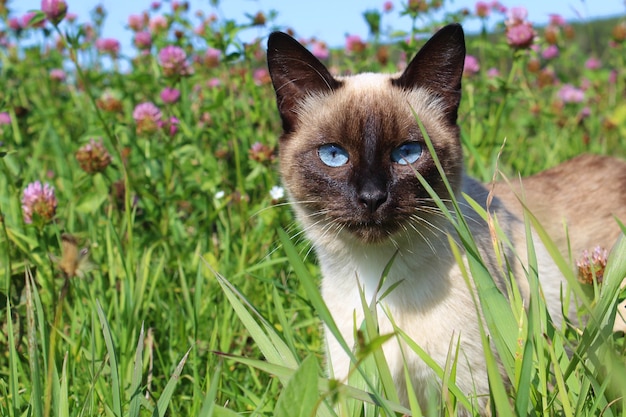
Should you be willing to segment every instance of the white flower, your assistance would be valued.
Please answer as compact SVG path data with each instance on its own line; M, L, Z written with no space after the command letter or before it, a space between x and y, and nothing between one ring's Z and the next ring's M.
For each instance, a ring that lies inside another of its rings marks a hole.
M269 193L272 198L272 200L280 200L284 198L285 192L284 188L280 186L274 186L270 189Z
M214 198L218 200L223 198L225 196L225 192L222 190L220 190L215 193Z

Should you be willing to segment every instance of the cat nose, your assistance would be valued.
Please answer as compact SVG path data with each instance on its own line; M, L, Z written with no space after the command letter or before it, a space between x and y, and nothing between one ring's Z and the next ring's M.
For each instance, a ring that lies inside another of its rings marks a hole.
M359 197L359 202L365 206L366 206L370 213L374 214L373 213L387 200L388 196L388 192L378 189L371 189L369 190L365 189L360 192Z

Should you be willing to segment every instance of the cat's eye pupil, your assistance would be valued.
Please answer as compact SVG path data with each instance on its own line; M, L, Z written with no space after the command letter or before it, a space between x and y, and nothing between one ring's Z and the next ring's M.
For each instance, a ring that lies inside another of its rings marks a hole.
M326 144L318 147L318 155L321 161L326 165L332 167L338 167L346 164L349 159L348 152L340 146L335 144Z
M391 158L393 162L403 165L411 164L418 160L422 153L422 146L417 142L407 142L403 144L392 150L391 154Z

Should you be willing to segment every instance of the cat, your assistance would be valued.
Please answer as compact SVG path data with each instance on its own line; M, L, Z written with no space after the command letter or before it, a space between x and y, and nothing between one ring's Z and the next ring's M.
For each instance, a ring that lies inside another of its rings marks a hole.
M416 118L420 120L433 144L437 157L482 255L499 288L506 292L506 282L494 251L488 224L465 202L464 193L494 214L520 254L521 262L512 264L522 296L528 298L529 290L523 272L526 239L517 192L500 184L494 187L505 199L490 198L490 189L464 174L462 152L457 121L465 53L464 31L457 23L442 28L429 39L401 74L364 73L337 78L302 45L285 33L275 32L269 36L267 58L283 131L279 141L280 173L297 218L315 250L322 272L321 293L343 337L350 347L355 345L355 331L363 319L360 290L368 302L395 286L378 305L379 334L393 333L394 329L387 315L438 364L443 367L460 342L455 384L466 394L475 395L475 407L486 414L489 385L475 304L448 242L447 235L456 236L454 228L418 180L417 171L451 209L451 197L428 149ZM441 384L429 366L397 339L390 339L382 347L402 403L409 403L403 367L406 361L417 397L422 407L427 404L431 390ZM539 240L535 239L540 281L554 321L559 325L561 318L560 295L565 285L564 278ZM329 375L344 381L349 373L350 359L336 339L325 329ZM546 182L545 187L536 187L539 195L559 192ZM377 289L382 276L393 257L383 288ZM505 249L506 259L515 260L515 254Z

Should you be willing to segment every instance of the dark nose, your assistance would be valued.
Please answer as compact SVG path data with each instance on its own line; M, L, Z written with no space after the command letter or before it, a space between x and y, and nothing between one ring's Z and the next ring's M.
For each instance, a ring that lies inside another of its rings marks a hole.
M387 191L370 185L363 188L359 194L359 202L365 206L366 206L370 213L375 213L380 206L387 200L388 196Z

